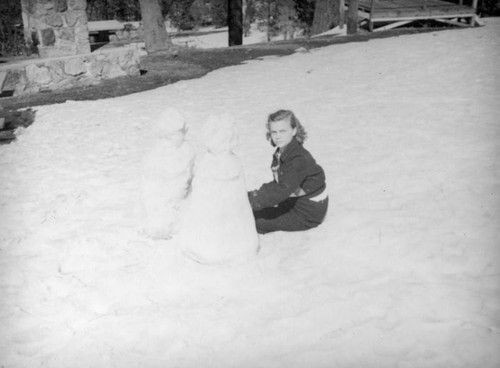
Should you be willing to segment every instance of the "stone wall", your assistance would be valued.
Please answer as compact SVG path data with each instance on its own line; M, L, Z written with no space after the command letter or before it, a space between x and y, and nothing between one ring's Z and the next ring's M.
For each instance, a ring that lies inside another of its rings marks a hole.
M37 48L39 54L42 58L84 54L90 52L90 45L87 24L86 5L86 0L21 0L25 39L27 47L31 49Z
M129 46L100 50L89 54L47 59L33 59L11 64L0 65L0 71L8 73L3 86L4 91L14 91L14 96L73 87L95 84L101 80L125 76L140 75L139 65L141 53L137 47Z

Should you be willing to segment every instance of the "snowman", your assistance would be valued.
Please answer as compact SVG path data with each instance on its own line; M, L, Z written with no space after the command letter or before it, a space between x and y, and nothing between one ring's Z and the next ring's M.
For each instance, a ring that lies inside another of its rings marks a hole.
M243 170L239 158L233 153L237 145L237 134L234 120L228 115L211 116L202 128L202 133L205 140L206 152L196 163L189 202L183 217L179 235L184 253L200 263L216 263L247 260L258 252L258 239L253 214L248 199Z
M194 153L191 147L185 142L186 126L184 117L175 108L167 108L160 115L153 125L154 141L151 148L143 157L141 171L141 187L142 229L147 236L160 239L170 239L177 230L177 221L183 202L188 194L192 177L192 170L194 159Z

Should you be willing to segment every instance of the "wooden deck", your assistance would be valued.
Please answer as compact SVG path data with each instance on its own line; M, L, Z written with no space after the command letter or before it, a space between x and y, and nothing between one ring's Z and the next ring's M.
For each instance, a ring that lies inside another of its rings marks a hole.
M461 0L454 1L438 0L358 0L358 7L360 18L369 21L369 30L381 30L393 28L418 20L434 19L446 23L462 26L472 26L480 23L476 13L476 8L477 0L472 0L470 6L463 5ZM384 27L374 29L375 23L385 23Z

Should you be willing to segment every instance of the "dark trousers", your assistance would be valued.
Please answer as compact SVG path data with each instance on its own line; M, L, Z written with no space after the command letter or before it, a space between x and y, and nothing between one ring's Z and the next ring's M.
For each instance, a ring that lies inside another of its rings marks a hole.
M289 198L275 207L266 208L261 210L255 211L254 214L256 224L257 232L263 234L275 231L301 231L316 227L323 222L327 212L328 204L328 198L318 202L302 198Z

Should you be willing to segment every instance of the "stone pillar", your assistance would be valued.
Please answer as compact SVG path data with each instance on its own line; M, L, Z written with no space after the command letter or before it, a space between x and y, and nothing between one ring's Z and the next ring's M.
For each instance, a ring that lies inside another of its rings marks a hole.
M27 47L31 49L36 47L40 56L44 58L75 55L80 54L90 53L90 46L87 22L86 7L86 0L21 0L25 39Z

